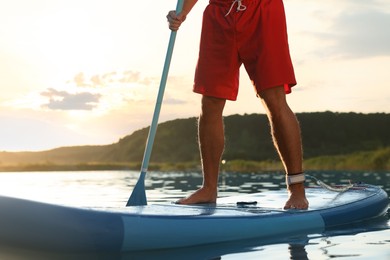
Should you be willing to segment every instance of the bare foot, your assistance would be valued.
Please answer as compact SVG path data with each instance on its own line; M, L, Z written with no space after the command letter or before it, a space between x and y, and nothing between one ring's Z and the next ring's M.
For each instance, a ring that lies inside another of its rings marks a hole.
M193 204L212 203L216 203L217 193L214 189L210 190L204 187L202 187L189 196L185 198L183 198L175 202L177 204Z
M300 184L293 184L288 187L289 197L284 207L284 209L308 209L309 204L306 198L304 184L302 183L298 183Z

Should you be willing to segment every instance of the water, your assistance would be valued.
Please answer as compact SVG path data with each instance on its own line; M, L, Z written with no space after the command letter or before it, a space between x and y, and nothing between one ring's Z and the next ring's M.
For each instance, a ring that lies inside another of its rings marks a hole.
M369 222L327 231L323 234L312 234L308 236L283 238L273 241L245 241L226 244L204 246L171 250L163 250L151 252L130 253L115 255L97 255L93 253L79 254L35 251L14 247L0 246L0 260L49 259L207 259L313 259L365 259L390 260L390 224L389 211L386 216ZM139 172L131 171L96 171L78 172L30 172L0 173L0 194L4 195L78 207L109 208L124 207L131 192L139 176ZM197 173L187 173L173 172L169 173L149 172L146 179L147 196L149 203L157 203L174 201L186 195L191 191L197 189L201 181L201 175ZM280 173L258 174L222 173L220 180L220 189L219 196L227 196L271 190L284 189L284 176ZM329 184L347 184L351 181L360 181L380 186L390 195L390 172L331 172L310 172L307 173Z

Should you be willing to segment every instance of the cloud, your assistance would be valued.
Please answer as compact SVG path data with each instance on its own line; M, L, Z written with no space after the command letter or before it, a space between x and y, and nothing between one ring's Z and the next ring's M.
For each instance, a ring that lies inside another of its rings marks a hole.
M340 14L334 21L330 29L331 33L328 35L334 39L334 45L329 49L330 53L339 56L354 58L360 57L390 55L390 29L390 14L379 10L362 10L354 12L346 11Z
M136 71L124 71L122 77L119 81L122 83L130 83L139 82L140 80L140 72Z
M87 86L89 85L85 83L85 78L84 73L81 72L76 75L75 76L73 80L76 85L76 86L83 87Z
M67 83L74 83L78 87L104 87L116 84L122 84L135 83L143 85L150 85L154 78L146 77L142 77L139 71L126 70L122 72L116 72L116 71L100 74L96 74L89 77L82 72L79 73L74 76L73 80L68 81Z
M50 87L47 91L41 93L41 95L49 98L49 102L44 106L54 110L91 110L96 107L98 103L101 96L100 94L94 94L87 92L77 93L73 94L65 91L58 91Z
M91 80L91 83L95 86L104 86L104 81L97 75L93 75L95 76L92 76L90 80Z
M313 24L317 26L308 26L301 32L301 36L318 40L315 54L321 56L348 58L362 58L384 56L390 56L390 16L390 2L386 0L335 0L321 1L317 4L304 0L297 0L297 4L304 6L309 5L308 9L310 14L306 19L313 19Z
M168 97L164 99L164 104L171 105L180 105L187 104L187 101L183 100L184 99L180 99L169 97Z

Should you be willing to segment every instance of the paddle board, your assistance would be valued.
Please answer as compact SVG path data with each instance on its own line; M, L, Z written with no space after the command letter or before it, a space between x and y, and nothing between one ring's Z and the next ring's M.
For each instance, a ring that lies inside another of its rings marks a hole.
M120 252L169 248L174 248L251 239L269 239L301 234L321 233L328 228L374 218L385 214L389 203L387 193L378 187L369 185L356 185L352 188L340 193L317 187L307 188L306 192L310 205L308 210L282 210L288 195L285 190L266 192L221 198L214 204L188 206L171 204L156 204L118 208L101 209L69 207L22 199L0 196L0 243L15 245L19 247L61 251L91 251Z

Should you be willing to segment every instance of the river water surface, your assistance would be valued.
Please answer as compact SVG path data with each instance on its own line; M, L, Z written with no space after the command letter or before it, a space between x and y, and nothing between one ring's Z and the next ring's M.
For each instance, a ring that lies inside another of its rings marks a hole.
M390 223L389 210L385 216L368 222L327 231L322 234L312 234L302 237L281 238L274 241L249 241L170 250L109 255L90 253L80 254L33 251L20 248L16 245L11 247L0 245L0 259L14 260L35 259L208 259L314 259L363 259L390 260ZM0 173L0 194L4 195L78 207L109 208L124 207L139 176L139 172L133 171L73 171L61 172L6 172ZM148 172L146 180L148 203L159 203L170 202L187 195L201 184L201 174L196 172L191 173L173 172L168 173L154 172ZM285 189L283 173L221 173L219 196L227 196L271 190ZM346 184L359 181L380 186L390 195L390 172L338 172L324 171L307 173L329 184ZM308 185L315 185L309 181Z

